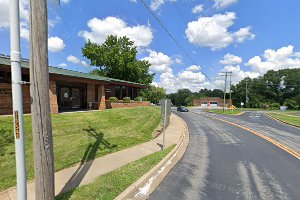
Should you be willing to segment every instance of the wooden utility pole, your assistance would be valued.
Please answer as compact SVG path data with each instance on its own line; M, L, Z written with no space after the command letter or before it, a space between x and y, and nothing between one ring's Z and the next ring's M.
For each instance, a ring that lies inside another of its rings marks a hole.
M36 194L35 199L40 200L53 200L55 196L54 183L54 161L53 150L52 129L50 111L49 86L48 52L48 33L47 0L30 0L30 80L31 84L30 88L31 98L32 128L34 152L35 180L35 192Z
M225 75L221 75L225 77L224 89L224 93L223 106L223 112L225 112L226 97L227 82L227 78L229 73L230 75L230 85L231 83L231 73L233 72L221 72Z
M232 82L231 77L232 79L232 72L229 73L230 78L230 82L229 91L230 92L229 96L230 106L232 105L232 98L231 94L232 94L231 88Z

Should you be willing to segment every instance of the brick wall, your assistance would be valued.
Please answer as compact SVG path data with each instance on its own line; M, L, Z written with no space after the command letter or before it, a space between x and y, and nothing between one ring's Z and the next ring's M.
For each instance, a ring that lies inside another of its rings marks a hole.
M95 102L95 84L89 83L87 85L87 102ZM87 107L88 109L88 104Z
M57 97L56 82L50 80L49 85L49 89L50 105L51 113L53 114L57 114L58 112L58 106Z
M0 115L5 115L12 114L12 91L11 84L7 83L0 83ZM31 105L30 98L30 90L29 85L24 85L22 86L23 92L23 112L25 113L29 113L31 112L31 108L30 103Z
M98 108L100 110L104 110L106 109L105 98L105 90L104 85L99 85L98 90L98 99L99 97L98 103L99 101Z

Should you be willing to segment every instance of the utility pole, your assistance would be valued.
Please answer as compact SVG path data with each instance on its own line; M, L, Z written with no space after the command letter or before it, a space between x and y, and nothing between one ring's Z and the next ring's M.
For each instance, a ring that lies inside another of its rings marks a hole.
M246 97L245 108L247 108L248 104L248 80L246 80Z
M227 82L227 78L229 73L231 77L231 73L233 72L221 72L225 75L221 75L225 77L224 92L223 108L223 112L225 112L226 97Z
M230 107L232 104L232 99L231 94L232 94L231 90L232 80L231 81L232 76L232 72L229 73L230 79L230 85L229 89L230 93L229 99L230 103Z
M48 51L48 33L47 0L30 0L30 74L31 88L30 86L31 100L32 126L34 153L35 181L35 199L42 200L53 200L55 196L54 181L54 162L53 149L52 128L50 112L49 85Z
M24 138L23 112L23 103L22 84L25 82L22 82L21 62L20 43L20 29L19 6L19 0L10 0L10 29L11 57L10 55L11 63L11 71L12 93L13 108L14 130L15 148L16 164L17 186L17 200L26 200L27 198L26 166L25 149Z

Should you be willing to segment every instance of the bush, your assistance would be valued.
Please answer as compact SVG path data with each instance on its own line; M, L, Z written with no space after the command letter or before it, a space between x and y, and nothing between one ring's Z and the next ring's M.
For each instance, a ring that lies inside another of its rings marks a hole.
M124 96L123 101L127 102L131 101L131 98L129 97L125 97Z
M119 99L115 97L111 97L110 96L109 101L113 102L117 102L118 100Z
M288 99L284 101L284 106L287 106L289 110L290 109L298 109L299 106L298 106L297 102L293 100Z
M273 103L270 105L272 109L279 109L280 105L279 103Z
M147 98L144 98L143 96L142 101L147 101Z
M140 96L139 96L135 98L134 97L134 101L140 101L141 98L142 100L144 99Z

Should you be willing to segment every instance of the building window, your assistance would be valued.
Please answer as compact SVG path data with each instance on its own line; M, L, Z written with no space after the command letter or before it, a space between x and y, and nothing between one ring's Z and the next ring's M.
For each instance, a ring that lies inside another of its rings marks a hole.
M0 71L0 83L4 83L4 82L5 76L4 78L5 74L3 71Z
M99 98L98 89L99 89L99 85L97 83L95 86L95 102L98 102Z
M124 99L122 98L127 97L127 87L126 86L122 86L122 97L120 98Z
M128 92L128 98L129 96L132 100L133 98L133 96L132 87L128 87L127 90L128 90L127 94Z
M115 97L117 97L120 101L121 97L121 87L119 86L115 86Z

